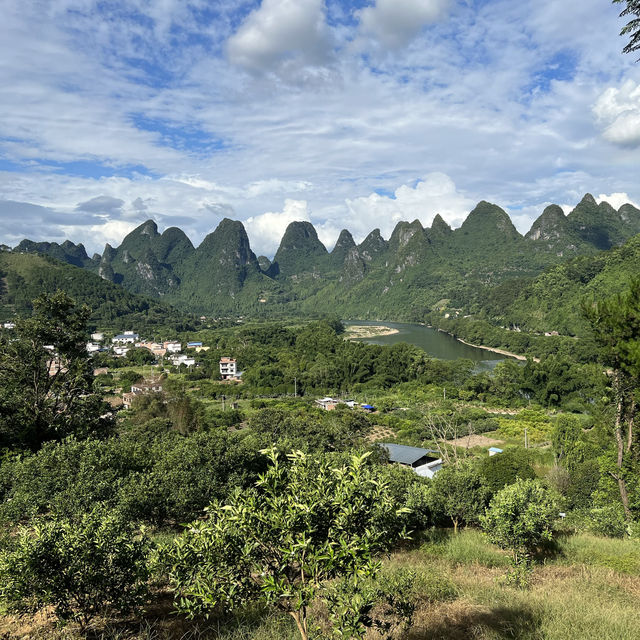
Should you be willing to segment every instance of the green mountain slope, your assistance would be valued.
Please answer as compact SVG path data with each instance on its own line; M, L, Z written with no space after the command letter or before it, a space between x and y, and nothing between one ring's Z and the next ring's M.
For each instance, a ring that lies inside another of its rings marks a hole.
M133 294L87 270L63 263L45 255L25 254L4 251L0 251L0 319L8 320L18 315L30 314L32 308L31 301L43 293L52 293L59 289L64 290L79 303L88 305L93 311L91 318L92 325L101 327L132 326L140 327L170 322L184 324L190 320L183 314L170 307L152 299Z
M581 256L552 268L539 275L519 291L514 291L514 297L503 308L503 312L497 319L530 332L558 332L562 335L585 335L587 324L580 311L582 301L590 298L599 299L625 291L632 279L640 278L640 234L622 246L591 256Z

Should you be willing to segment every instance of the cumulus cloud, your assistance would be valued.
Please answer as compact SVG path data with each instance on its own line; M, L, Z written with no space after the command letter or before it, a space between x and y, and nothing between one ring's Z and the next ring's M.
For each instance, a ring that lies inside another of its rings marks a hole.
M262 254L273 257L277 249L287 227L293 221L311 221L306 200L286 199L282 212L267 212L260 215L250 217L243 222L255 254Z
M359 13L361 26L364 32L373 35L385 45L391 47L399 47L408 44L422 29L426 25L440 20L446 13L450 4L450 0L376 0L375 5L362 9Z
M125 236L138 226L139 222L130 222L122 220L110 220L99 224L92 225L87 229L92 239L92 248L102 247L107 243L117 247ZM70 225L62 228L66 238L72 236L78 231L74 226Z
M603 127L603 137L610 142L621 147L640 147L640 85L631 80L627 80L620 88L612 87L607 88L600 96L593 107L593 111L598 121Z
M329 51L329 32L326 24L324 0L263 0L261 6L250 14L237 31L227 42L227 49L230 61L252 71L274 71L281 63L294 60L304 65L318 65L326 61Z
M411 221L418 218L424 226L429 226L435 214L439 213L451 226L459 226L476 202L457 191L456 186L452 179L444 173L434 172L426 176L413 187L404 185L396 189L393 197L373 193L366 197L346 200L349 213L349 220L357 225L356 233L360 238L376 227L380 228L383 236L388 237L397 223L403 220Z
M608 194L601 194L595 198L597 203L599 204L604 201L610 204L613 208L618 209L625 204L631 204L637 208L640 208L637 202L634 202L632 198L626 193L622 192Z

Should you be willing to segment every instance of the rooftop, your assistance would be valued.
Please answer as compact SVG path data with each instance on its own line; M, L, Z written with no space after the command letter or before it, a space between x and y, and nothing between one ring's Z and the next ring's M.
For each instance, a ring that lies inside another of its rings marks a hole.
M426 456L431 458L435 453L435 457L439 457L439 452L436 450L414 447L389 443L380 443L378 444L388 452L390 462L397 462L403 464L413 465L417 461Z

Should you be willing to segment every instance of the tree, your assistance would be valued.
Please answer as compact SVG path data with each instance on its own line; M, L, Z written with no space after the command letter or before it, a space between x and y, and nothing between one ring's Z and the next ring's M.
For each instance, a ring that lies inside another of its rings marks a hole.
M635 16L622 28L620 35L630 35L630 42L624 47L623 52L628 53L640 49L640 0L613 0L613 3L623 3L627 5L620 14L620 17L631 16Z
M486 485L493 495L506 486L514 483L518 478L525 479L532 479L536 477L535 471L531 465L530 457L528 451L521 448L506 449L503 453L492 456L488 456L480 460L478 470L483 477Z
M518 479L515 484L505 487L494 496L484 516L480 518L481 524L490 541L500 547L511 551L513 568L508 577L524 587L531 567L532 553L544 542L552 539L554 521L558 514L557 502L554 495L536 481Z
M391 498L382 468L367 464L367 454L351 457L348 462L337 468L327 456L313 457L296 451L288 456L289 465L273 450L266 452L270 465L252 490L236 492L227 503L215 502L208 508L208 520L193 522L167 551L170 573L179 609L194 616L218 606L230 611L256 601L275 606L292 616L303 639L309 638L307 607L326 584L334 578L349 577L364 579L377 571L378 564L373 557L395 542L403 533L399 515L403 512Z
M488 498L488 491L481 476L473 469L467 466L457 467L452 466L444 468L436 474L431 482L432 500L432 510L437 514L443 515L451 519L456 534L460 523L469 524L477 523L480 516L483 512Z
M60 621L77 620L83 627L94 617L112 611L127 613L136 609L144 600L147 594L149 542L144 536L137 535L133 527L114 514L105 514L99 507L75 520L60 518L43 521L31 527L24 527L19 530L13 548L0 552L0 596L10 611L29 615L51 605Z
M72 434L83 436L106 426L107 420L100 417L108 412L108 407L94 390L92 369L85 348L87 322L90 312L86 306L80 307L61 290L52 295L44 295L33 301L33 317L17 321L15 331L0 334L0 445L28 447L35 451L45 440L59 439Z
M615 408L615 421L613 430L616 452L615 464L607 469L608 474L616 481L621 500L627 519L631 520L632 516L629 499L628 484L629 479L636 475L634 467L637 457L637 437L634 431L635 418L637 410L636 392L640 378L640 280L632 282L628 292L598 302L584 303L583 312L591 324L595 341L599 345L603 362L610 368Z

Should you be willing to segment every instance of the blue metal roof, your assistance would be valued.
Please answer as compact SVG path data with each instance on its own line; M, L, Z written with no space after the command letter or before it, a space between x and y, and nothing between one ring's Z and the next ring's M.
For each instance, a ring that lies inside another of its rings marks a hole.
M362 408L367 409L374 409L375 407L371 405L367 404L363 405L362 404Z
M434 450L388 443L379 443L379 445L387 451L390 461L405 464L412 465L423 457L433 457L434 453L438 458L440 453L436 450Z

